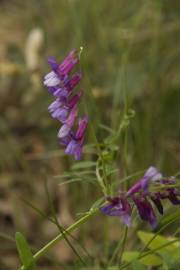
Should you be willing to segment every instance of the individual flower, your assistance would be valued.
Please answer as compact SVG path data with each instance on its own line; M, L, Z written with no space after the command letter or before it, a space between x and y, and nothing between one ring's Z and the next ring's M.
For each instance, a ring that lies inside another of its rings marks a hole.
M82 94L82 91L80 91L69 99L65 98L66 97L57 98L48 108L49 111L52 117L55 118L64 123L65 120L67 119L68 115L73 108L75 106L76 106Z
M131 206L126 197L121 196L123 197L118 196L120 197L107 197L108 204L100 208L101 212L105 214L105 215L114 216L122 218L123 222L128 226L130 226L131 222L131 213L132 211Z
M67 98L72 92L72 91L77 85L80 81L82 77L82 74L80 73L75 73L70 79L68 78L60 83L60 82L55 86L48 86L48 89L50 93L54 96L58 98L64 97Z
M162 179L162 174L154 167L152 166L148 168L148 169L145 173L142 179L141 179L130 188L127 193L127 196L133 195L133 194L138 192L142 190L145 192L147 192L150 182L153 182Z
M44 85L46 85L48 87L53 87L59 85L59 84L64 82L67 78L67 77L76 64L79 62L79 58L77 54L76 50L72 50L67 56L61 64L58 64L54 58L49 56L48 61L52 69L52 71L47 74L44 78Z
M76 160L80 160L81 159L82 151L83 146L85 137L85 133L88 123L88 116L87 118L86 116L81 119L79 119L78 128L75 134L72 131L69 135L69 141L67 141L66 146L65 153L70 155L74 155Z
M146 197L142 197L134 196L132 198L138 210L138 212L142 220L147 221L150 223L153 228L155 228L157 224L157 221L156 216L154 212L153 208L150 202L148 201Z
M76 117L77 117L78 111L77 106L75 106L70 113L68 117L64 122L64 123L61 127L58 133L58 138L60 139L68 136L69 135L73 125L74 125Z
M161 200L162 198L160 192L155 193L151 194L150 193L150 198L151 200L154 204L158 210L161 215L163 215L164 209L163 211L163 206Z
M48 87L53 87L59 85L61 81L57 74L53 71L51 71L51 72L47 74L44 78L44 85L46 85Z

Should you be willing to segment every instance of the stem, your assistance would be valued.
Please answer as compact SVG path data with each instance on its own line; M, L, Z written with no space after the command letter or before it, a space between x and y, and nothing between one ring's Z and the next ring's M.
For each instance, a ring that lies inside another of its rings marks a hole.
M41 257L43 256L52 248L60 241L63 239L64 239L64 235L66 235L71 232L78 228L79 226L83 224L99 211L99 209L95 209L95 210L88 212L88 214L84 216L77 221L73 224L69 226L66 230L62 231L64 232L57 235L57 236L42 248L33 256L34 260L36 261ZM20 270L25 270L25 267L23 266L18 269Z
M128 227L126 226L125 228L124 235L122 243L122 246L120 255L119 262L121 265L122 258L125 248L125 246L127 238L128 231Z

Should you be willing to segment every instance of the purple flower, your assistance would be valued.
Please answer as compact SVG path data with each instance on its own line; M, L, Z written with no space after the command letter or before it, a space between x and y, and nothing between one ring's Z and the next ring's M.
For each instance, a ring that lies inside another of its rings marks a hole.
M62 76L63 75L68 75L75 65L79 62L79 58L76 50L74 48L67 56L62 63L58 66L57 71L58 74Z
M154 193L156 194L151 194L150 197L151 200L154 204L158 210L161 215L163 215L164 210L163 212L163 206L161 202L161 197L160 193Z
M48 87L52 87L57 86L66 81L68 76L70 72L73 68L79 61L79 59L76 50L72 50L60 65L59 65L53 57L49 57L48 60L49 64L51 65L52 71L47 74L44 78L44 85L46 85ZM80 75L74 75L75 77L76 78L72 80L75 81L75 85L78 83L81 78L80 77L79 79Z
M151 203L144 197L133 196L133 200L135 204L136 205L140 216L142 220L148 221L151 225L154 229L155 228L157 224L157 220L153 209Z
M77 116L78 111L76 106L75 106L70 113L68 117L65 121L61 128L60 129L58 133L58 138L60 138L60 139L65 137L69 135L73 125L74 125L75 120Z
M101 212L105 214L106 215L112 216L121 217L124 223L128 226L130 226L131 222L131 212L132 212L130 204L126 198L122 196L123 197L115 197L113 198L109 197L106 199L110 202L108 204L100 208Z
M148 190L149 183L155 181L162 179L162 174L154 167L152 166L148 168L148 169L145 173L142 179L141 179L130 188L127 193L127 196L130 196L134 194L135 193L142 191L147 192Z
M72 97L68 101L64 96L64 100L63 101L63 97L56 99L48 108L49 112L50 112L52 117L59 120L60 121L64 123L66 120L70 111L72 110L74 106L76 106L82 94L82 92L78 92L77 94Z
M48 87L52 87L57 86L59 85L61 81L57 74L53 71L49 72L44 78L44 85L46 85Z
M180 194L178 190L174 188L170 188L169 190L168 188L168 193L167 197L171 202L171 203L175 205L179 205L180 203L180 197L179 199L180 195Z
M49 63L52 69L60 78L61 79L68 75L75 65L79 62L79 58L76 50L74 48L66 57L61 64L58 64L54 58L53 57L49 57L48 59L48 63Z
M61 87L57 87L55 91L51 92L55 97L62 99L65 101L67 100L69 94L67 90L66 89Z
M49 63L51 67L54 72L57 72L58 66L58 64L56 60L54 59L56 58L50 57L48 59L48 63Z
M56 99L48 108L49 112L50 112L52 117L56 119L58 119L62 121L64 121L67 117L68 111L63 108L63 101L62 103L60 99Z
M82 74L80 73L75 73L72 77L71 79L65 81L64 84L65 89L70 93L78 84L82 78Z
M67 102L66 107L70 109L71 109L76 105L77 105L78 102L82 95L82 91L79 91L79 92L70 98Z
M85 133L88 123L88 117L83 117L85 118L80 119L78 124L79 126L75 134L71 133L71 139L67 145L66 150L65 148L65 153L70 155L74 155L76 160L80 160L81 159L83 143L84 143Z
M61 98L59 97L64 97L66 98L71 94L72 90L76 87L80 80L81 80L82 76L80 73L77 73L73 75L71 79L67 78L66 80L61 82L57 88L57 86L55 87L47 87L49 88L49 92L53 94L56 97Z

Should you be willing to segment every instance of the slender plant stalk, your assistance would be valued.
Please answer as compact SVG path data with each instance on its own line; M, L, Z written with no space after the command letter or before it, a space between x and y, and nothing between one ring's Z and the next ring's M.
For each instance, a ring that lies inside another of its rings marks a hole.
M128 228L126 225L125 229L122 243L121 251L119 260L119 264L121 264L122 258L125 248L127 238L128 232Z
M120 248L122 245L122 241L119 241L115 249L111 258L108 263L108 267L112 265L115 259L116 258Z
M75 230L80 226L90 219L93 216L98 213L99 209L95 209L95 210L89 212L84 216L81 218L76 222L70 226L65 230L61 233L59 234L47 244L36 253L35 253L33 257L36 262L40 257L44 256L51 248L52 248L59 242L63 239L64 239L64 235L66 235L71 232ZM23 266L18 269L20 270L25 270L25 267Z

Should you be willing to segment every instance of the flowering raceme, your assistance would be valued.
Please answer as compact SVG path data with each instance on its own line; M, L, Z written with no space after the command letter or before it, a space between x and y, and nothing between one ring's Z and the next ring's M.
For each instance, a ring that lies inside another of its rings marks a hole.
M51 57L47 60L53 70L44 77L44 84L48 89L49 93L50 93L56 98L48 108L48 110L52 117L63 123L58 133L59 143L62 145L66 146L65 153L70 155L74 155L75 159L77 160L81 159L83 145L84 143L85 133L88 123L88 118L85 116L78 120L78 128L76 132L73 131L73 128L76 124L76 119L78 115L78 109L77 105L83 93L84 92L80 91L72 95L72 93L82 78L82 75L79 71L71 75L71 72L75 66L79 63L79 58L76 50L72 50L67 56L61 64L58 64L54 58Z
M132 209L132 204L135 205L142 220L148 221L153 228L155 228L157 224L157 220L155 212L152 204L152 202L162 216L163 212L163 208L162 199L169 199L172 204L176 205L180 204L180 191L172 185L175 185L176 181L174 177L164 178L160 172L154 167L150 167L145 173L143 177L137 182L125 193L120 193L119 196L111 198L110 197L106 198L109 203L99 209L105 214L111 216L117 216L122 218L124 223L129 226L130 224ZM151 191L150 186L154 184L152 183L156 184L163 185L163 189L159 191Z

